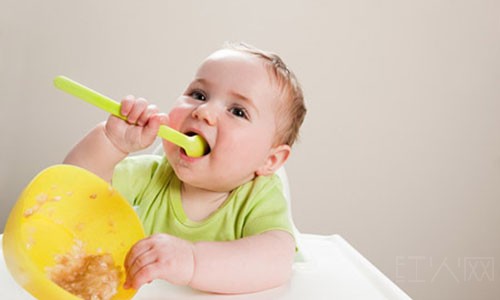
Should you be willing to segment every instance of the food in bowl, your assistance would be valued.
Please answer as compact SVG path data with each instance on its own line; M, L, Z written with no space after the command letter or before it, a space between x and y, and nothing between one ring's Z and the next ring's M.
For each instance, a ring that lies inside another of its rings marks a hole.
M61 287L74 295L86 300L109 300L117 293L120 280L121 271L119 266L115 265L112 255L108 253L88 254L84 252L84 245L82 241L76 240L74 245L69 253L55 256L56 265L47 269L49 278Z

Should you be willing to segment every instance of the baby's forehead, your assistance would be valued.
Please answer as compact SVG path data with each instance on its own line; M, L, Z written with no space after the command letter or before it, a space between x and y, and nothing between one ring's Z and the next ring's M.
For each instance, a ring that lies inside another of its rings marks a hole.
M280 79L273 65L269 60L262 57L253 53L242 50L226 48L215 51L209 55L203 62L200 66L198 70L199 71L207 64L215 63L220 62L222 63L227 62L232 62L239 61L248 64L261 66L265 70L267 74L271 84L279 90L283 89L283 83Z
M208 64L225 64L225 67L227 67L232 63L237 67L242 65L253 66L260 66L265 67L265 61L261 58L253 54L247 52L231 49L221 49L216 51L211 54L204 60L200 66L201 68Z
M210 54L207 58L208 59L212 59L216 60L221 59L228 59L236 57L256 57L250 53L233 49L229 49L223 48L225 49L220 49Z

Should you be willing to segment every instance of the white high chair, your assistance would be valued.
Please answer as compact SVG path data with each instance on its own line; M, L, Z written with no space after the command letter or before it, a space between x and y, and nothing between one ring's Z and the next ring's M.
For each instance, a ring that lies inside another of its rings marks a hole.
M325 235L304 234L299 232L293 222L291 210L291 200L289 184L285 169L281 168L277 173L282 181L284 194L290 206L290 219L292 223L299 251L294 262L292 278L288 283L280 287L252 294L232 295L222 295L205 293L194 290L188 287L176 286L161 280L157 280L141 288L134 298L138 300L175 299L256 299L292 299L296 300L311 299L368 299L372 300L383 299L410 299L406 294L352 247L340 235L323 236ZM0 299L13 299L26 300L34 298L16 283L6 268L2 253L0 253ZM162 154L161 147L154 152ZM0 245L2 236L0 234Z

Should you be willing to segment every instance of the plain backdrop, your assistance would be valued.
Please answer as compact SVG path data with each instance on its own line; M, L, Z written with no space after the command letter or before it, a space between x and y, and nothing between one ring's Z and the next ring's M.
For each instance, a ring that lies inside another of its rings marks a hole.
M263 1L136 1L0 0L0 191L0 233L12 207L21 191L39 171L62 160L73 144L97 123L105 119L106 114L54 88L51 82L56 75L66 75L118 100L128 94L146 97L166 112L188 83L200 62L226 41L242 41L280 54L302 82L308 109L300 140L286 166L291 184L294 220L301 232L321 234L340 234L414 299L500 299L500 1L469 0L381 1Z

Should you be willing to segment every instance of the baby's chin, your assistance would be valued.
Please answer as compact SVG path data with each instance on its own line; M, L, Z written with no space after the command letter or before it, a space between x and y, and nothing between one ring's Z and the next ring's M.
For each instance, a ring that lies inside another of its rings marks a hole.
M216 180L211 176L202 177L195 173L188 172L184 172L180 169L178 173L174 168L175 173L184 186L188 186L192 188L196 188L202 192L221 193L229 193L238 187L252 179L247 180L244 182L239 182L229 181L222 178Z
M230 188L226 187L216 186L210 183L204 182L199 182L195 180L192 180L179 178L184 188L188 187L196 189L202 191L200 192L213 193L230 193L235 188Z

